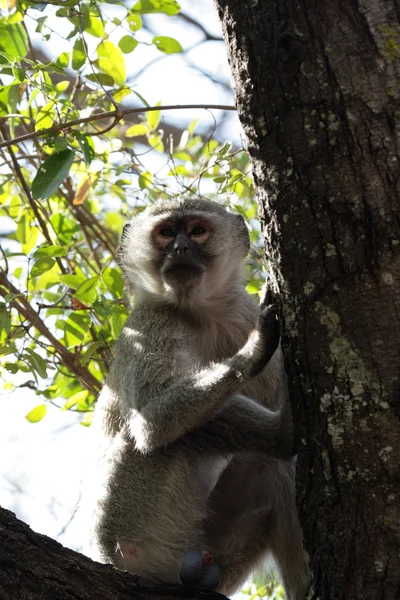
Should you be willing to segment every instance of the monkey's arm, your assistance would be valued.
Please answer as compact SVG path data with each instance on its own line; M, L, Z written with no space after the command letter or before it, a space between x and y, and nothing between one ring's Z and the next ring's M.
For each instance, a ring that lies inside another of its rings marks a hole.
M293 429L291 411L273 412L242 395L236 393L221 410L208 422L189 432L177 441L205 456L224 453L228 454L242 451L249 452L259 452L274 456L280 459L285 459L293 456Z
M176 358L173 352L167 353L160 340L161 351L149 352L145 345L145 339L141 345L133 338L125 344L126 352L116 358L116 367L108 383L112 388L114 380L122 400L123 418L127 424L130 433L140 451L148 452L172 442L209 421L229 402L230 397L254 376L260 372L274 354L279 341L279 328L272 309L266 309L262 314L256 329L242 349L232 357L220 363L214 363L203 369L191 372L175 379L174 374L174 362ZM243 401L237 400L241 405L236 408L235 417L240 423L240 410L246 410L253 423L260 419L265 434L268 428L272 446L273 439L279 437L281 417L280 413L273 413L251 402L247 407ZM129 374L122 376L123 381L115 381L119 373L123 374L122 363Z

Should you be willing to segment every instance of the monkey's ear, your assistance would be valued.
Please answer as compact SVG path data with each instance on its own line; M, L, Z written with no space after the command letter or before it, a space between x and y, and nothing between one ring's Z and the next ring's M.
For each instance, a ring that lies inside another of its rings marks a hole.
M235 224L237 233L237 237L241 240L244 251L244 256L246 256L250 249L250 239L247 225L242 215L238 214L235 214Z
M131 222L127 222L123 227L121 235L121 241L122 241L124 237L128 234L128 231L132 225L132 223Z
M127 237L129 230L132 225L132 223L131 222L127 222L123 227L119 244L116 251L116 258L117 262L124 271L123 267L122 262L122 246L124 238Z

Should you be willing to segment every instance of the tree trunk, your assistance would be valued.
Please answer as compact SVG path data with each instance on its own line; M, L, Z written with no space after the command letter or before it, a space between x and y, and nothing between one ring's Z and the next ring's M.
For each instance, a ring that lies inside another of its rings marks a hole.
M184 600L220 600L225 597L216 593L202 591L182 586L163 585L141 586L139 577L126 572L118 571L111 565L102 565L74 551L64 548L57 542L45 536L33 532L27 525L15 518L14 514L7 510L0 508L0 600Z
M265 245L272 285L282 304L283 341L291 396L298 427L298 506L314 576L309 599L399 600L400 596L400 484L399 480L400 306L399 103L400 89L400 6L396 0L253 0L216 0L230 59L239 115L249 142L264 229Z

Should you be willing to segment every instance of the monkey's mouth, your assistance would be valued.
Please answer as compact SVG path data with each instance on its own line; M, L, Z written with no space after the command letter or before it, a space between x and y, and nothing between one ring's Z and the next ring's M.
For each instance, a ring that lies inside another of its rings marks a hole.
M178 261L165 266L162 271L162 275L165 281L169 282L189 283L199 279L202 275L204 269L199 265L192 262L186 261Z

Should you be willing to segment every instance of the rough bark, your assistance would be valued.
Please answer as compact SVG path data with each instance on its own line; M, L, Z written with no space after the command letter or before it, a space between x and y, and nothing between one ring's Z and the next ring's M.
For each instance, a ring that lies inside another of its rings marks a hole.
M298 505L313 572L312 599L396 600L400 597L400 484L399 480L400 350L400 217L399 188L400 6L396 0L253 0L216 0L230 59L239 114L248 139L264 229L266 252L273 286L281 301L285 352L291 397L298 424Z
M110 565L102 565L74 551L64 548L57 542L45 536L33 532L27 525L15 518L14 514L7 510L0 508L0 600L162 600L224 600L225 597L217 593L210 593L182 586L140 586L140 577L124 572L118 571Z

